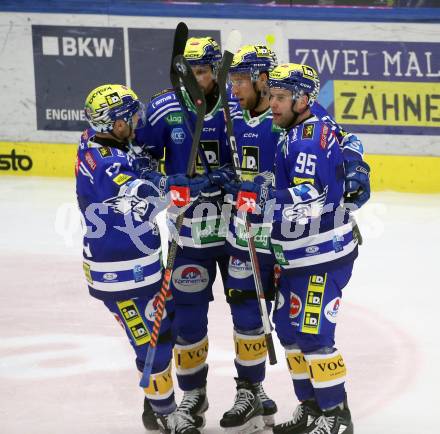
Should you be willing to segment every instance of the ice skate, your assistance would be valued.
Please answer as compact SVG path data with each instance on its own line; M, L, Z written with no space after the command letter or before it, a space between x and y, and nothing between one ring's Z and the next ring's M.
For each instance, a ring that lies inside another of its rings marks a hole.
M206 393L206 387L200 388L189 391L185 391L181 402L177 411L187 413L193 416L196 415L202 417L202 424L197 426L198 428L205 426L205 413L209 407L209 405Z
M301 434L353 434L353 425L349 408L345 404L343 408L338 407L332 410L323 412L308 428L301 432Z
M198 416L192 416L188 413L180 412L179 410L175 410L175 411L169 414L165 415L157 415L157 421L159 428L160 432L164 434L201 434L197 427L202 425L202 419Z
M145 427L147 431L158 431L159 427L157 423L156 417L147 398L145 396L144 401L144 410L142 414L142 419L144 426Z
M275 424L275 420L274 416L278 410L276 403L267 395L263 387L262 383L255 383L254 386L258 396L259 397L263 407L263 418L264 422L267 427L273 427Z
M258 432L264 429L263 410L262 404L255 388L250 382L236 378L237 390L233 407L225 413L220 421L220 425L226 433L243 434L249 434Z
M308 427L312 425L315 420L323 414L314 400L307 400L298 405L293 414L292 419L287 422L276 425L273 428L273 432L276 434L299 434L304 432Z

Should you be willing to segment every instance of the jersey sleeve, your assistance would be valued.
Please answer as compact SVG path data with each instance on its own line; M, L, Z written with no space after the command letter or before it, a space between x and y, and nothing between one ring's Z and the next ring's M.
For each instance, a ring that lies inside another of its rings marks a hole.
M146 121L144 126L136 130L136 144L146 149L154 158L159 159L163 158L165 150L166 144L169 140L169 126L176 122L172 115L177 115L182 116L182 110L174 92L167 92L152 99L147 106L146 115Z
M343 152L344 160L363 160L364 151L362 143L359 138L355 135L346 131L319 103L314 103L312 107L312 113L320 119L330 127L337 140L342 151Z

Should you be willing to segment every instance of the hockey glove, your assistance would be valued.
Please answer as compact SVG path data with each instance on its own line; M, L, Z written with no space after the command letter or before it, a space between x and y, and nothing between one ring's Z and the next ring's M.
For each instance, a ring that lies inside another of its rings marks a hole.
M131 146L128 155L131 160L131 162L133 169L140 179L147 179L149 172L158 171L159 161L156 159L149 153L143 150L138 146Z
M237 209L246 212L256 214L261 214L265 212L267 202L273 198L273 189L265 183L259 184L261 183L245 181L241 185L241 187L237 197L237 201L236 205Z
M217 187L222 187L226 184L231 182L231 181L235 180L235 173L231 165L224 165L218 169L213 171L207 175L209 178L212 184L219 186Z
M360 160L358 161L344 161L345 177L345 201L349 203L354 203L359 208L365 204L370 197L370 166L365 162Z
M202 190L210 185L209 179L205 176L197 176L193 178L188 178L187 176L178 174L178 175L167 176L167 187L171 194L172 203L176 206L180 207L185 206L197 200Z
M357 161L362 160L364 152L363 150L363 146L360 140L355 134L349 133L344 138L341 145L345 161Z
M225 195L225 202L228 203L235 205L236 204L237 196L241 188L241 182L238 182L234 180L230 182L223 185L223 188L226 194Z

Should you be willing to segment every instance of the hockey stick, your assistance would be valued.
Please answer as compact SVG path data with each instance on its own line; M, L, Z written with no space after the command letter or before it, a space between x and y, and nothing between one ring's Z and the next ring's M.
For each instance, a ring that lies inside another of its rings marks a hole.
M177 236L173 239L169 248L166 267L159 296L151 338L146 357L143 373L140 382L140 387L148 387L153 364L157 347L157 343L161 324L165 307L166 299L170 289L170 283L178 246L178 236L183 225L184 219L184 212L180 212L176 220L175 227L175 232ZM195 105L197 116L189 158L186 173L188 177L193 176L198 147L203 127L206 110L206 102L203 92L199 86L190 66L182 55L178 55L172 63L179 78L179 86L183 85L190 95ZM180 27L178 26L176 33Z
M271 328L261 277L261 273L255 245L255 240L251 228L248 215L246 211L242 211L242 218L245 223L245 231L247 236L249 252L259 307L260 313L262 320L263 327L270 364L272 365L277 363L276 355L271 332ZM228 138L231 150L231 153L236 180L241 182L241 168L233 126L229 108L226 90L226 85L229 68L232 63L233 57L233 51L225 50L218 74L218 82L224 113Z
M188 27L184 22L180 22L176 28L174 39L173 49L171 61L170 74L170 81L178 101L182 108L185 124L191 136L192 136L192 131L194 127L191 122L189 116L180 86L179 77L173 67L174 58L179 55L183 55L188 37ZM203 149L200 145L199 147L198 154L206 173L210 173L211 169Z

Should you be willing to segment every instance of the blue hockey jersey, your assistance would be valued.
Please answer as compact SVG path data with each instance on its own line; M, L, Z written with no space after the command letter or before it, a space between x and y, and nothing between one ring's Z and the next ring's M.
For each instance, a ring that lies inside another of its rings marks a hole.
M151 291L157 292L160 288L162 277L161 247L159 231L154 217L158 211L157 203L145 199L155 196L155 189L145 181L138 180L126 153L114 147L103 146L95 141L93 130L83 132L77 154L76 175L76 190L79 207L87 230L84 236L83 266L91 296L101 299L127 299L142 295L150 295Z
M298 272L317 273L324 272L343 263L354 260L357 255L357 240L352 231L353 224L348 213L343 207L344 180L343 157L334 133L329 125L313 116L286 133L278 145L275 170L276 190L275 194L278 207L275 211L271 238L272 246L276 259L283 268Z
M273 174L274 162L277 145L282 129L272 123L272 113L270 109L257 116L251 117L249 110L242 110L238 104L230 111L233 122L238 154L241 162L242 179L253 181L256 176L262 173ZM248 261L250 260L246 233L243 219L240 213L232 212L227 238L227 250L229 255ZM263 223L263 216L249 215L250 221L255 232L255 245L261 261L273 261L270 245L270 237L271 223Z
M272 123L272 113L270 109L256 117L251 117L249 110L242 110L237 102L231 111L238 151L242 168L242 179L247 180L253 180L255 176L263 172L274 171L275 160L277 145L284 130ZM331 116L319 103L315 102L311 108L311 112L319 119L326 123L336 138L337 142L343 153L344 160L362 160L363 154L363 148L348 140L350 136ZM227 253L245 260L250 261L243 220L236 213L232 213L227 238ZM250 219L253 228L256 232L255 239L256 247L262 261L269 260L270 251L269 246L270 222L263 223L263 216L251 215Z
M136 143L148 150L153 156L159 159L165 156L165 171L168 176L178 173L186 173L192 142L192 132L194 128L196 118L195 107L188 95L184 91L185 109L181 106L174 92L169 90L153 98L147 106L147 121L144 127L136 131ZM208 202L201 205L200 202L186 209L183 226L181 230L179 239L185 249L186 255L194 257L218 256L220 247L224 247L227 227L219 209L214 203ZM230 149L226 138L224 117L219 98L212 110L206 114L200 142L211 168L215 169L231 161ZM198 155L196 163L196 173L204 173L203 165ZM183 109L189 113L191 132L185 122ZM168 216L174 223L177 215L169 213Z

